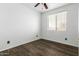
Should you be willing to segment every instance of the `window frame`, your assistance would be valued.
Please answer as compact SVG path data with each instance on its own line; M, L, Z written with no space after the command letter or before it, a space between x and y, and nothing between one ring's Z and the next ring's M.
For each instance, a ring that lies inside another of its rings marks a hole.
M47 15L47 30L55 32L66 32L67 30L67 16L68 12L66 11L60 11L62 12L52 13ZM65 12L66 12L66 19L65 30L63 31L58 31L57 28L57 14L61 13ZM50 30L49 27L49 16L51 15L56 15L56 30Z

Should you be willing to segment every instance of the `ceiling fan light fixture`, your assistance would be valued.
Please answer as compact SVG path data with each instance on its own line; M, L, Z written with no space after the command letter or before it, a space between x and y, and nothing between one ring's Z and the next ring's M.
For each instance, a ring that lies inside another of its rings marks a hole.
M48 9L48 7L46 3L38 3L33 7L37 7L39 4L44 5L42 6L46 9Z

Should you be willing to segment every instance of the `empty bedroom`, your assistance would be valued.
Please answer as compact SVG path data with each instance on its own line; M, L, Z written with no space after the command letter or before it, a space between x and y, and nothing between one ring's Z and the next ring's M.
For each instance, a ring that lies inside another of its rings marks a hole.
M79 18L78 20L79 12L79 4L77 3L0 3L0 56L78 56L78 47L79 47L78 42L79 36L78 38L79 34Z

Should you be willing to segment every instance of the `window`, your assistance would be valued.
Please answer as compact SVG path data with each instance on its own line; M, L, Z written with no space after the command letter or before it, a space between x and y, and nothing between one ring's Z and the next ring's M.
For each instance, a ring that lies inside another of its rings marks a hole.
M48 28L49 30L58 31L66 31L66 22L67 12L59 12L61 13L53 14L48 16L49 23L47 24L49 24Z
M50 15L49 18L49 28L50 30L54 30L55 32L56 28L56 15Z

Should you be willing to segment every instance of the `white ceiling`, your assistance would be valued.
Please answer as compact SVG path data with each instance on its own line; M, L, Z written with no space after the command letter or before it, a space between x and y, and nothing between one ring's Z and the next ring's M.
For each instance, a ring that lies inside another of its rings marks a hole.
M37 11L42 12L48 11L55 8L66 5L67 4L69 3L46 3L48 7L48 9L44 9L46 8L41 4L36 7L33 7L37 4L35 3L24 3L22 4L33 9Z

